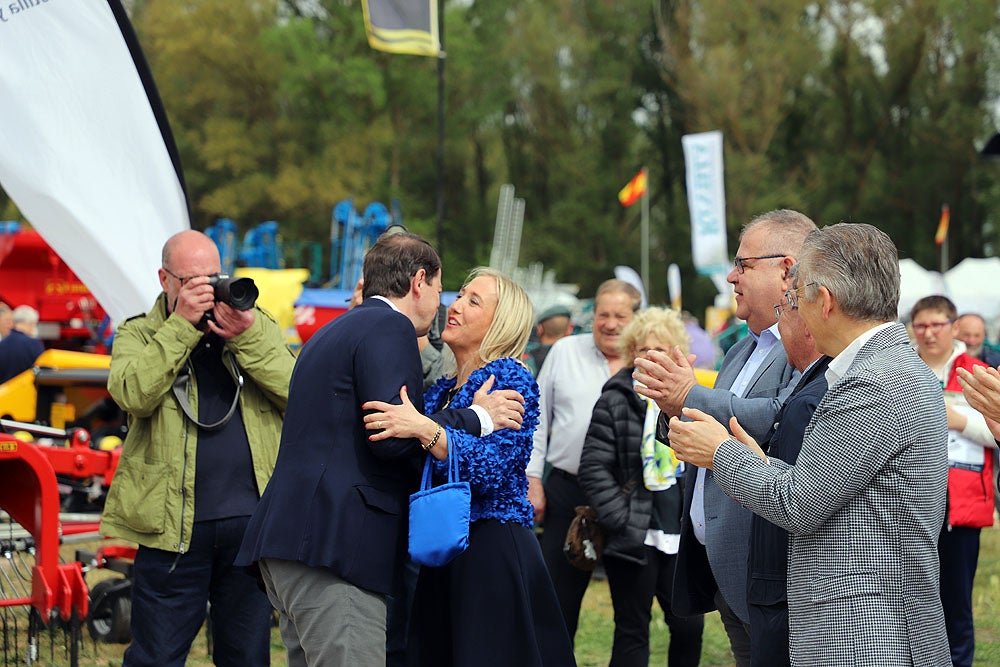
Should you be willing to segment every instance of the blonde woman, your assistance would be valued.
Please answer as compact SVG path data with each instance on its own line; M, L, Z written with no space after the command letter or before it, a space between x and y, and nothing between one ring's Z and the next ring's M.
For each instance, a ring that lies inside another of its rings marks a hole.
M520 430L500 429L480 438L439 425L417 412L405 397L402 406L373 401L362 407L375 411L364 417L370 430L384 429L371 437L416 437L436 459L435 474L437 482L447 477L446 462L449 452L458 456L460 478L471 483L472 495L470 542L468 549L442 568L422 567L411 614L408 659L410 665L459 666L559 666L575 664L572 647L532 526L533 508L528 501L525 469L532 449L532 436L538 422L538 387L529 370L520 361L533 325L533 310L527 294L509 278L488 268L474 269L450 309L442 338L456 356L456 375L440 379L424 396L425 413L469 406L477 389L489 383L493 389L514 389L525 398L525 412Z
M614 608L615 628L610 667L649 665L649 631L653 598L658 600L670 632L669 667L693 666L699 664L704 616L677 617L669 609L679 540L682 499L681 484L683 466L666 444L655 440L655 429L659 410L654 403L635 392L632 374L635 359L653 350L668 352L678 345L687 354L690 340L678 312L661 308L649 308L637 313L621 334L620 344L627 365L606 383L595 406L581 456L579 482L596 511L607 540L603 557Z

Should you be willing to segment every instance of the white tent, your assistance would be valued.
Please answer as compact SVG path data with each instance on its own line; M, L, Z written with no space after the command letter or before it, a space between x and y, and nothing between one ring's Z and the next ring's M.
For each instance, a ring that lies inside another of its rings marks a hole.
M913 260L907 258L899 260L899 267L901 279L898 312L900 319L906 319L914 304L921 298L931 295L945 294L946 287L945 282L939 272L926 270Z
M945 293L955 304L959 313L970 312L978 313L988 321L993 321L1000 316L1000 258L966 258L944 274Z

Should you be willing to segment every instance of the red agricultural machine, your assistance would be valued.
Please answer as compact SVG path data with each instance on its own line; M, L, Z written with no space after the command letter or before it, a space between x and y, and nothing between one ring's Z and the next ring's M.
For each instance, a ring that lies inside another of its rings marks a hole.
M20 223L0 222L0 300L12 307L29 305L39 312L39 338L46 342L47 347L81 350L93 343L107 314L89 290L36 231L21 229Z
M68 554L67 544L99 541L98 524L104 496L117 468L124 429L119 414L111 414L106 388L109 356L47 349L32 368L0 386L0 610L0 665L44 664L80 664L84 625L94 640L127 643L130 639L130 591L134 547L104 544L93 553L80 550ZM104 579L93 575L105 570Z

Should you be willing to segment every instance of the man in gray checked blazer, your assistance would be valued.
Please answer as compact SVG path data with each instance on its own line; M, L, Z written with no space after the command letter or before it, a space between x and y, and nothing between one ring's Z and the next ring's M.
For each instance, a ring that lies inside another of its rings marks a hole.
M788 572L788 599L792 665L950 666L951 662L938 589L939 568L936 543L944 516L947 476L947 422L939 383L917 356L902 325L895 322L899 292L898 258L893 243L884 233L869 225L841 223L813 233L805 240L800 257L799 288L789 293L821 352L834 357L827 372L830 387L805 432L801 451L795 466L767 457L734 419L729 425L736 437L706 413L684 410L684 415L695 421L670 420L670 441L680 458L698 465L713 466L717 483L734 499L791 533Z
M799 374L789 365L777 329L777 318L774 308L788 287L788 269L794 264L804 238L817 227L808 217L795 211L779 210L758 215L744 227L734 267L726 278L734 287L738 317L747 321L750 334L727 352L713 390L697 384L689 363L678 349L671 355L650 353L651 361L636 359L635 379L643 385L637 391L655 400L662 411L660 426L661 438L666 438L667 420L685 406L700 409L724 422L735 415L756 438L763 438L770 430L784 397L791 391ZM718 609L730 640L731 649L739 667L750 665L749 614L746 595L750 535L751 513L725 495L713 479L712 471L689 466L685 473L681 536L674 581L672 608L679 615L701 614Z

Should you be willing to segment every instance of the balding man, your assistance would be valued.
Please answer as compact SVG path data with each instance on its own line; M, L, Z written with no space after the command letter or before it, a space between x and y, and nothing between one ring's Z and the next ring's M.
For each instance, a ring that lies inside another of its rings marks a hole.
M937 543L944 516L947 481L948 429L940 383L912 349L905 327L896 322L900 280L896 248L884 232L865 224L838 224L811 233L801 248L798 286L788 293L821 352L833 357L825 375L830 386L806 429L795 465L766 456L735 418L726 427L702 411L684 409L684 416L694 421L670 420L670 441L681 459L714 469L716 484L741 505L789 531L788 594L791 664L813 667L851 665L951 666L940 593Z
M1000 366L1000 354L986 345L986 323L983 317L975 313L965 313L956 319L957 329L956 338L966 344L966 353L971 356L980 359L988 365L994 367Z
M270 664L271 605L254 578L233 564L247 525L274 468L294 358L277 323L257 306L243 312L216 300L211 278L221 273L220 256L214 241L200 232L189 230L173 235L164 246L158 275L162 291L148 314L133 317L120 325L114 343L108 386L110 394L129 416L129 428L117 473L107 499L100 530L107 536L138 542L132 593L132 642L124 656L124 666L183 666L191 644L206 617L206 603L211 602L215 663L254 666Z

